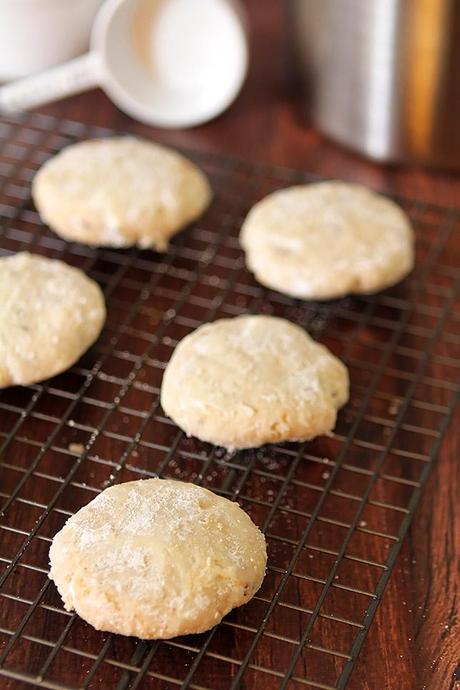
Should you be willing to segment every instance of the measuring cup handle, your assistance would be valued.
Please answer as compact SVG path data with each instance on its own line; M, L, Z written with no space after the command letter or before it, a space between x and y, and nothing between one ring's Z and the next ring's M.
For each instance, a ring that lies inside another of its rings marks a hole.
M15 81L0 87L0 112L9 113L30 109L92 88L99 84L100 66L99 56L95 53L90 53L41 73Z

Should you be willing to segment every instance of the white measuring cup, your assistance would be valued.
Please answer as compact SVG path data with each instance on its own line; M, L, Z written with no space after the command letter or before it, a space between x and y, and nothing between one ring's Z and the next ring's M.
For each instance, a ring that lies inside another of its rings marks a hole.
M52 69L0 87L0 109L3 113L25 110L99 86L120 109L141 122L162 127L184 127L197 125L213 118L225 110L236 97L245 79L248 61L248 49L245 19L242 8L236 0L106 0L99 11L92 29L90 53Z

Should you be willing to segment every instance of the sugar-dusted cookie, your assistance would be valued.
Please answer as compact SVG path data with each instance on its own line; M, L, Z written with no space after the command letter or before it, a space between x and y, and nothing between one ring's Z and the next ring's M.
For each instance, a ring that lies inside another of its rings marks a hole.
M33 199L43 220L63 238L94 246L126 247L134 245L165 251L171 237L200 215L209 204L211 193L207 178L195 165L178 153L162 146L132 137L117 137L82 142L69 146L45 163L34 178L32 188Z
M242 316L234 318L223 319L200 327L180 342L165 370L161 391L161 403L165 412L188 434L230 449L256 447L266 443L307 440L332 430L335 424L337 410L348 400L348 375L345 366L323 346L317 343L301 328L283 319L267 316Z
M49 378L69 368L89 347L98 337L106 318L104 298L98 285L81 271L60 261L24 252L0 259L0 387L18 384L29 384Z
M193 484L161 479L147 479L120 484L107 489L75 514L55 537L50 550L50 578L55 582L67 610L74 610L97 629L145 638L166 638L205 631L218 623L227 612L251 599L262 583L266 564L266 549L264 536L238 504Z
M406 214L394 202L361 186L333 181L286 188L271 194L255 205L246 218L241 231L240 242L246 253L246 263L259 282L266 286L295 297L306 299L331 299L354 293L373 293L395 284L411 271L414 261L414 241L412 228Z

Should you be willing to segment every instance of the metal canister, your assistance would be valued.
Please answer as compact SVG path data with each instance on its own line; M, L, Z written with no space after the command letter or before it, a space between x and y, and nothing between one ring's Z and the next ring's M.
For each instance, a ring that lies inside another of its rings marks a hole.
M291 0L292 23L302 75L307 87L309 108L314 122L320 130L337 141L374 159L382 161L408 161L443 167L460 168L460 0Z

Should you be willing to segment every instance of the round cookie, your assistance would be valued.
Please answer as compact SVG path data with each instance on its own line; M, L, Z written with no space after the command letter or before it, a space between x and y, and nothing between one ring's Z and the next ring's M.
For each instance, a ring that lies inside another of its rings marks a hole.
M303 441L328 432L335 426L337 410L348 400L348 374L344 365L323 346L317 343L301 328L283 319L266 316L240 316L204 325L183 339L176 348L164 374L161 391L161 403L164 410L187 434L229 449L239 449L286 441Z
M165 251L171 237L201 214L210 202L211 193L207 178L196 166L178 153L156 144L131 137L120 137L85 141L68 147L43 165L33 180L32 193L36 207L42 219L63 238L94 246L126 247L135 245Z
M411 271L414 263L414 241L412 228L406 215L394 202L359 185L333 181L293 187L275 192L256 204L248 215L241 230L240 243L246 253L247 266L261 284L292 296L307 299L330 299L358 293L373 293L395 284Z
M67 369L81 356L98 337L106 318L104 298L98 285L81 271L60 261L24 252L0 259L0 387L19 384L24 385L44 380Z
M161 479L148 479L119 484L105 490L68 520L62 530L55 536L50 549L50 577L55 583L63 599L66 610L73 610L97 629L149 639L166 638L205 631L218 623L231 609L247 602L259 588L263 580L267 558L264 536L238 504L193 484Z

